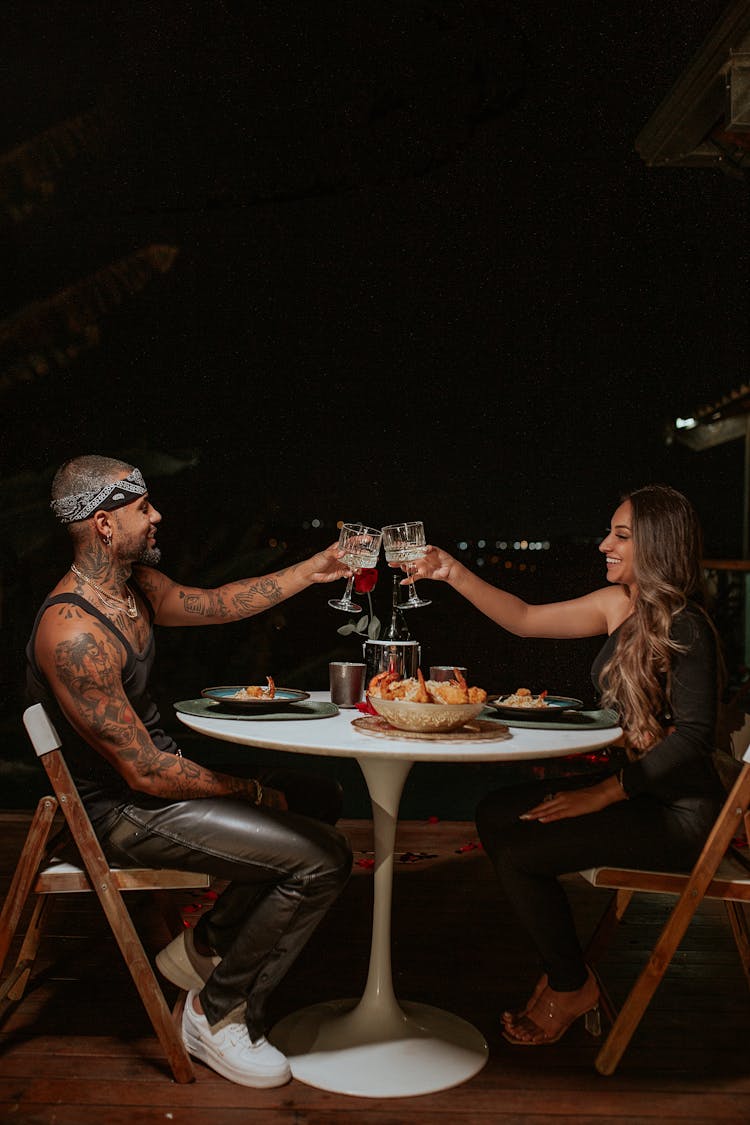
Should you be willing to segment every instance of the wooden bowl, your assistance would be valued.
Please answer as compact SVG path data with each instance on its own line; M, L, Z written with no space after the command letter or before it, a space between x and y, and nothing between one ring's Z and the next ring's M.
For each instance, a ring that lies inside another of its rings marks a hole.
M427 733L432 732L444 732L458 729L479 715L485 707L485 703L444 704L408 702L401 700L387 700L368 695L369 701L378 714L392 726L398 729Z

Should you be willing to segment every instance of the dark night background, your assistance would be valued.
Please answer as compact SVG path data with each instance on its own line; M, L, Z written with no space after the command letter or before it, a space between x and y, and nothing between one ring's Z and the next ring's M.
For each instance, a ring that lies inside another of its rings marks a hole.
M721 0L642 2L325 2L219 0L61 5L48 0L14 8L5 26L0 90L0 215L3 448L3 726L18 727L22 649L37 605L68 561L67 545L45 511L49 479L61 460L84 451L126 456L142 466L164 517L160 538L167 574L206 585L283 565L336 538L336 520L424 518L429 539L455 551L458 540L549 539L552 547L525 572L484 571L532 600L572 596L602 581L596 545L622 490L652 480L666 480L691 496L704 522L708 557L740 557L742 534L742 442L698 454L664 440L666 422L726 393L743 381L748 339L748 183L709 168L647 169L633 141L726 8ZM163 700L271 671L291 686L325 687L327 660L354 654L356 643L335 634L344 617L327 608L328 587L314 589L250 624L159 635ZM429 663L460 659L489 690L511 690L526 678L575 695L587 694L588 663L598 644L519 643L503 635L442 587L431 587L433 605L408 619ZM17 317L102 270L107 276L94 339L80 330L74 356L51 347L30 369L15 364L12 344ZM117 263L154 244L177 248L171 267L117 291ZM64 151L44 140L45 132L80 117ZM376 609L384 614L389 600L384 563Z

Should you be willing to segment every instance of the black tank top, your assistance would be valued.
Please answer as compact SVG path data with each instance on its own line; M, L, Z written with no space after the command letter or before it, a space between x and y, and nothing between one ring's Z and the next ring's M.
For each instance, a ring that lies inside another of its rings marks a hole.
M155 746L162 751L176 753L177 744L162 728L158 709L149 692L149 683L155 657L154 633L151 627L143 652L137 653L120 629L91 603L74 593L66 593L47 598L38 612L26 650L27 672L26 687L28 703L40 702L44 705L61 738L66 760L93 824L101 826L107 814L136 798L136 794L105 758L85 741L66 720L35 657L36 636L42 616L51 606L67 604L74 605L100 621L123 647L127 657L122 672L122 684L129 703L146 728ZM131 585L137 589L148 609L150 625L154 617L149 600L131 579Z

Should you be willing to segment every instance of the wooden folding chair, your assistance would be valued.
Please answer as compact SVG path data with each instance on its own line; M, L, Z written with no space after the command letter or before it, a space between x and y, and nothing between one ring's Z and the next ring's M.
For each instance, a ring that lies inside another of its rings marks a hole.
M678 894L678 898L646 964L624 1002L595 1061L596 1070L603 1075L613 1074L668 967L702 899L709 898L723 901L746 978L750 988L750 936L744 904L750 903L750 864L746 856L732 845L743 823L746 837L750 835L750 752L748 748L743 757L744 764L691 873L660 872L613 867L592 869L581 873L592 885L616 891L586 948L587 963L594 964L601 957L635 893Z
M93 891L97 895L170 1065L175 1080L182 1083L194 1080L193 1068L182 1039L122 897L124 891L153 891L159 893L170 890L209 887L210 876L191 872L161 869L111 867L106 859L61 752L61 741L41 703L26 709L23 718L26 730L47 774L55 795L40 798L0 918L0 972L4 965L30 893L37 896L15 967L0 989L0 1013L23 997L55 895ZM53 858L59 835L49 837L58 808L62 810L69 833L80 854L81 867Z

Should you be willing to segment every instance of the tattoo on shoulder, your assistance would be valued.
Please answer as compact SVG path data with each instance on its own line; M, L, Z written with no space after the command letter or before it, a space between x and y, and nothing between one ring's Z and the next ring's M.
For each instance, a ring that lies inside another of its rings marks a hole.
M56 646L54 654L56 675L68 691L73 705L81 718L99 736L110 739L119 746L132 741L136 721L135 716L122 690L119 672L119 659L114 643L101 635L86 630L62 641Z
M283 595L277 580L275 576L266 576L256 581L244 589L233 595L232 600L233 607L238 612L247 614L257 610L266 608L283 600Z
M101 636L97 638L93 632L86 631L60 642L55 648L55 667L60 678L68 688L83 682L100 681L109 688L116 683L113 658L114 652L111 642Z
M82 621L84 616L79 607L70 603L62 603L58 608L58 617L62 620L77 620Z

